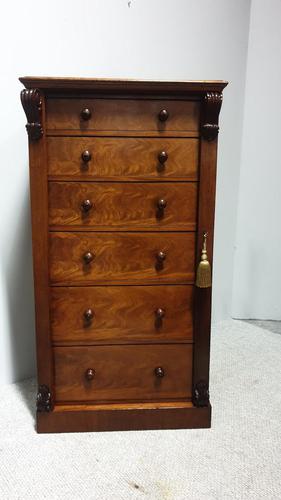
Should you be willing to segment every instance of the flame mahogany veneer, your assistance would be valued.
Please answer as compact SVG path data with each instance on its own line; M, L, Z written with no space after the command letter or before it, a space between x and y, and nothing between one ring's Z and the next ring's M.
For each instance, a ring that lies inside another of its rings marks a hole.
M23 77L22 103L27 119L29 147L33 253L36 312L37 365L38 369L37 432L60 432L210 427L211 407L209 399L209 376L211 288L197 288L195 284L196 270L200 259L203 233L208 232L208 261L212 263L218 121L226 81L194 81L172 82L109 80L65 78Z

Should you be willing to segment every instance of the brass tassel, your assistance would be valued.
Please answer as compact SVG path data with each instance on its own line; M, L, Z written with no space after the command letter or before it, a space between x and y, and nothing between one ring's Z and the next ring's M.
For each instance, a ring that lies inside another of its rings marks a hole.
M196 284L197 287L202 288L207 288L211 287L211 268L210 264L208 260L207 251L207 234L209 233L204 232L203 235L203 246L201 254L201 259L197 269Z

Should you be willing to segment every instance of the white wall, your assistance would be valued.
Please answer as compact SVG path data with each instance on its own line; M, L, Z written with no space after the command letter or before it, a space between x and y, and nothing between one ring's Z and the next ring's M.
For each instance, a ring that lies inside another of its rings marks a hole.
M220 135L216 229L214 300L214 319L228 317L230 309L235 216L239 170L242 115L250 1L236 0L113 0L104 1L90 0L68 0L41 2L30 0L22 2L10 0L1 11L0 41L2 74L0 82L1 88L1 226L3 277L0 290L1 324L0 347L0 382L11 381L30 376L34 373L34 340L33 303L28 180L27 138L25 130L25 117L19 101L20 85L17 80L18 76L27 75L121 77L160 79L225 79L231 82L226 90L221 116L222 131Z
M281 128L280 124L281 110L280 88L281 76L281 36L280 32L281 10L281 0L273 0L267 2L260 0L252 0L246 89L245 100L245 112L243 136L243 148L239 197L233 295L233 317L281 320L281 266L280 262L281 240L280 210L281 188L281 163L280 152Z

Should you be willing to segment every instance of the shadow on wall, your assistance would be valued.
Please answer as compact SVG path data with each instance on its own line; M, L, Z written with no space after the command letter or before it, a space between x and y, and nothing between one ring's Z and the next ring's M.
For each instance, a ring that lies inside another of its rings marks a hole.
M10 349L11 353L11 377L13 381L17 381L34 376L36 371L35 350L34 298L33 289L32 257L31 234L29 188L27 185L23 199L22 210L18 212L14 227L15 232L11 239L12 243L12 254L6 266L6 282L9 324Z

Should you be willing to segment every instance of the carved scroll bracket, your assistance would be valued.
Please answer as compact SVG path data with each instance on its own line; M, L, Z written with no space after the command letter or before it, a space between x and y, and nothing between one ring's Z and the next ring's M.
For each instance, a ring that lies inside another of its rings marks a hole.
M222 93L216 92L208 92L205 94L202 113L201 128L201 133L203 138L209 141L216 139L219 131L218 120L221 107L222 103Z
M38 390L36 404L38 413L39 412L48 412L52 411L52 406L51 393L49 387L46 385L39 385Z
M201 380L193 386L193 394L192 398L194 406L199 407L204 407L209 406L209 391L208 386L206 382L202 380Z
M21 92L21 100L27 119L26 129L30 140L35 141L39 140L43 136L42 119L42 95L38 89L23 89Z

